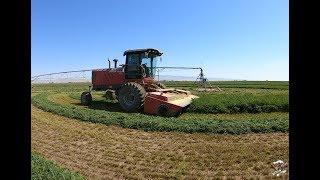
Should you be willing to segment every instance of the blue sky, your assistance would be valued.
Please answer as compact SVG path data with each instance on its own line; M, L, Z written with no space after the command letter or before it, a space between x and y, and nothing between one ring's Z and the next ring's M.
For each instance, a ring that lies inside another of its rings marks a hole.
M159 66L203 66L206 77L257 80L289 80L289 9L288 0L191 0L72 0L32 0L31 25L31 55L32 75L54 72L83 69L98 68L103 68L107 66L106 58L119 59L121 65L124 61L123 51L127 49L155 47L165 53ZM163 74L193 76L197 77L198 71L164 71Z

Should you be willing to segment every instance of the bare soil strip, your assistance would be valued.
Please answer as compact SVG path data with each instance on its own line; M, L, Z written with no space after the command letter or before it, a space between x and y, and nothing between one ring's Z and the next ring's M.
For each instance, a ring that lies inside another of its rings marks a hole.
M167 178L197 178L201 177L206 178L216 176L269 176L274 170L271 165L272 162L280 159L288 163L288 133L251 134L239 135L214 135L199 133L193 134L166 132L145 132L137 130L84 122L56 115L51 113L45 112L32 106L32 149L45 157L74 171L78 171L82 175L90 179L117 179L132 178L136 179L146 178L150 179Z

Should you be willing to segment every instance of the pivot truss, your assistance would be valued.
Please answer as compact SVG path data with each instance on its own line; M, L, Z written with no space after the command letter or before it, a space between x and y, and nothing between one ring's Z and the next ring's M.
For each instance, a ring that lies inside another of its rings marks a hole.
M204 75L203 70L201 67L156 67L158 70L158 79L159 77L159 70L162 69L199 69L200 71L200 72L198 76L194 82L194 83L197 87L197 90L200 91L223 91L217 86L213 86Z

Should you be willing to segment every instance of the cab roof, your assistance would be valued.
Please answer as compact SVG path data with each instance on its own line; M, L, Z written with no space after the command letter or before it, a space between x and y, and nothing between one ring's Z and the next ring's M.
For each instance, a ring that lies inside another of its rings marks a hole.
M159 50L151 48L146 48L144 49L136 49L126 50L123 55L124 56L129 54L144 53L144 52L153 53L159 56L160 56L164 53L161 53Z

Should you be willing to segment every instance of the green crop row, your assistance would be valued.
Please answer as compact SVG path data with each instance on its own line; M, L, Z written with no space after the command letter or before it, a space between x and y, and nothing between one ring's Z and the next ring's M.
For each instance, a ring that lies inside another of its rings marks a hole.
M219 86L221 88L238 88L267 89L289 89L289 82L287 81L210 81L209 83L213 85ZM162 83L169 87L196 87L197 85L192 81L162 81Z
M209 81L210 83L220 85L260 85L275 86L279 85L283 86L287 86L289 85L289 81ZM194 84L194 81L162 81L163 83L170 84Z
M48 83L46 84L32 84L32 92L70 92L81 91L85 91L89 90L89 85L92 83Z
M250 113L273 112L289 112L289 98L288 94L264 94L242 93L216 93L218 94L210 93L198 93L199 98L194 100L193 101L187 111L187 112L202 113L215 113L213 114L222 113L232 114L237 113ZM74 99L80 100L81 93L70 93L70 97Z
M287 90L290 88L287 86L273 86L257 85L231 85L233 84L227 85L223 85L211 84L214 86L218 86L220 88L240 88L257 89L278 89ZM198 86L195 84L171 84L163 83L168 87L180 87L191 88L195 88Z
M56 164L52 162L47 160L40 155L33 153L32 152L31 159L31 170L32 172L31 179L36 180L54 179L73 180L80 180L84 179L83 177L76 173L72 172L69 170L65 168L60 167Z
M211 81L210 83L213 85L217 85L221 88L239 88L260 89L271 89L288 90L289 88L289 82L287 81ZM49 92L47 91L62 92L83 91L88 90L91 83L48 83L46 84L32 84L32 92L40 92L44 91ZM166 86L171 87L184 87L195 88L196 86L193 81L162 81Z
M171 131L191 133L199 132L212 133L225 133L232 134L255 133L285 132L288 132L289 121L288 118L279 118L259 120L255 119L241 120L233 120L235 119L225 120L214 119L206 120L186 120L174 118L173 117L167 118L136 113L128 113L84 108L73 105L58 104L48 100L49 93L41 93L32 97L32 104L43 110L64 116L94 123L101 123L107 125L114 125L122 127L142 130L147 131Z
M214 94L202 93L198 94L199 98L194 100L193 101L188 110L189 112L206 113L241 113L246 112L250 113L269 112L289 112L289 98L288 94L263 94L241 93L219 94Z

